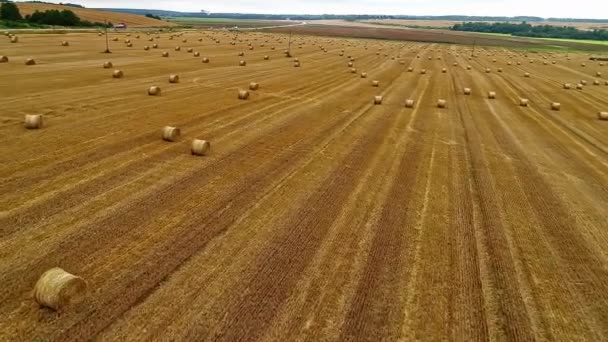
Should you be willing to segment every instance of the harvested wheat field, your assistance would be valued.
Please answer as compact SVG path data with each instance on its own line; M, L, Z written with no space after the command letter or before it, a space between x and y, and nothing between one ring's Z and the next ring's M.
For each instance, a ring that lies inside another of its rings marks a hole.
M519 50L477 47L475 59L466 46L295 36L287 54L287 34L240 33L236 41L228 32L193 31L173 34L116 35L119 41L110 41L113 54L104 54L105 39L94 33L20 35L18 44L0 38L0 52L9 62L0 64L0 194L0 341L63 340L315 341L516 340L602 341L608 339L608 123L599 113L608 111L608 86L597 72L608 75L608 69L584 54L539 53L526 56ZM32 294L40 277L50 269L59 278L43 285L44 295ZM69 299L68 285L73 285L79 301ZM26 58L34 58L36 65L25 65Z

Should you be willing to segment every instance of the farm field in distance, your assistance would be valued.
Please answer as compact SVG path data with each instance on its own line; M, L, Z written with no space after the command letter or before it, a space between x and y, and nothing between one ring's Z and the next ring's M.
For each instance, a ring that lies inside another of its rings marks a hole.
M105 37L90 33L20 35L17 44L0 36L0 54L9 60L0 64L0 264L0 341L62 340L321 341L512 340L608 341L608 121L599 120L598 112L608 112L608 62L590 61L590 53L527 53L516 46L476 46L474 54L467 45L310 36L304 27L292 30L291 57L285 57L289 34L269 32L239 32L197 30L156 33L110 33L111 54L104 54ZM83 302L59 313L39 306L32 298L32 288L42 273L57 266L86 280L89 290ZM209 155L193 156L190 150L193 138L211 142ZM45 124L39 129L25 129L23 121L27 114L42 114ZM161 140L163 126L180 127L182 135L174 143ZM245 101L236 98L252 81L260 84ZM161 88L160 96L148 96L151 85ZM179 83L168 83L171 74L179 75Z
M363 20L362 23L379 24L401 25L406 26L424 26L440 28L449 28L464 21L442 20L413 20L391 19L376 19L374 20ZM604 29L608 29L608 23L596 22L575 22L545 21L528 21L529 24L534 25L568 26L583 30ZM479 20L465 20L468 21L472 21L479 22ZM518 23L521 21L512 21L512 23ZM484 21L489 23L493 23L493 21Z
M290 25L296 23L291 21L273 20L256 20L238 19L222 18L178 17L168 17L164 20L182 25L188 25L198 27L202 26L211 28L218 27L232 27L237 26L241 28L250 28L272 26Z

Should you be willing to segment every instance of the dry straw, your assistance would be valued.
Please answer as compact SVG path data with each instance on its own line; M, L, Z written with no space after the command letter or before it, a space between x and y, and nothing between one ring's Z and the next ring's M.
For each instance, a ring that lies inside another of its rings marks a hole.
M204 140L194 139L192 143L191 150L192 155L203 156L204 156L209 152L210 148L210 144L208 141Z
M41 305L56 310L62 310L70 305L79 303L83 301L87 290L87 282L82 278L69 273L58 267L44 272L37 282L34 289L34 299Z
M381 96L375 96L374 99L374 104L377 105L381 105L383 100L383 97Z
M106 62L104 62L103 67L104 69L108 69L113 67L113 63L108 61Z
M576 89L581 90L583 89L583 85L582 83L578 83L576 86Z
M259 83L253 82L252 81L249 85L249 89L253 91L255 91L259 89Z
M464 91L464 95L471 95L471 89L469 88L464 88L463 93Z
M496 92L492 91L488 92L488 98L491 99L495 99L496 97Z
M559 111L561 108L561 104L557 102L552 102L551 105L551 109L555 111Z
M162 139L166 141L173 142L177 140L180 136L181 135L181 131L179 128L170 126L165 126L162 130Z
M405 107L408 108L413 108L415 104L415 101L411 99L407 99L405 103Z
M238 93L238 99L243 100L247 100L249 97L249 92L245 90L239 90Z
M27 114L25 117L24 124L27 129L38 129L42 127L43 125L43 116L38 114L34 115Z
M408 67L407 71L409 72L413 72L414 71L413 67Z
M422 69L420 72L420 74L424 75L425 73L426 75L427 71L426 69Z
M246 61L242 60L239 62L239 66L246 66L247 62L246 64Z
M379 81L375 80L372 81L372 86L375 87L379 87Z
M527 107L529 103L529 100L527 99L522 98L521 100L520 98L520 106L525 107Z
M571 84L569 83L565 83L564 85L563 83L563 88L566 89L571 89Z
M209 58L206 58L206 57L202 59L202 63L209 63L210 62Z
M294 63L293 61L293 66L296 67L296 68L301 66L300 62L299 61L295 61Z
M179 76L175 74L173 74L169 76L169 82L172 83L179 83Z
M445 108L447 105L447 101L443 99L439 99L437 102L437 107L440 108Z
M122 78L124 75L122 71L120 70L114 70L113 73L113 78Z
M160 96L161 94L161 88L157 86L150 86L148 90L148 94L151 96Z
M363 72L361 74L361 78L367 78L367 73Z

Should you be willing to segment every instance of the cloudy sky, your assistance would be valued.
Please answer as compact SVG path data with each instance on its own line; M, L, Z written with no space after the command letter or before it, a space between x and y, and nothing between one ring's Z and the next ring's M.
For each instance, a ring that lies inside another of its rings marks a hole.
M184 0L45 0L49 2L72 2L91 7L138 8L184 11L198 11L202 9L213 12L262 13L285 14L393 14L416 15L467 15L510 16L525 15L545 17L584 18L608 18L608 0L490 0L327 0L219 0L206 1Z

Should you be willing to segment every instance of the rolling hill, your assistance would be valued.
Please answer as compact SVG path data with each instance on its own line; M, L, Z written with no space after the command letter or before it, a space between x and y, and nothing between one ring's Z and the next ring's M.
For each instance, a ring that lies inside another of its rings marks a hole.
M146 17L141 15L103 11L93 9L89 9L42 3L17 3L17 4L23 16L30 14L36 11L57 10L63 10L67 9L72 11L83 20L94 22L104 22L105 19L115 24L118 23L124 23L131 27L153 27L176 26L176 24Z

